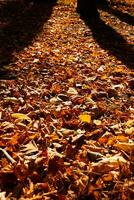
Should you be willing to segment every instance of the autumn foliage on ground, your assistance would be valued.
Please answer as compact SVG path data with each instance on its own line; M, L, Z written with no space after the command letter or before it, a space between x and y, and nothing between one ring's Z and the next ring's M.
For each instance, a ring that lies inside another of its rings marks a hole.
M51 5L41 3L37 4L32 2L26 3L20 2L12 3L0 2L0 24L1 30L0 34L2 52L1 54L2 72L0 83L0 200L7 200L82 200L86 199L105 200L132 200L134 196L134 80L132 48L134 35L133 20L133 7L131 1L115 0L111 1L110 8L106 10L99 8L101 22L98 29L93 24L89 25L76 13L76 1L66 1ZM113 32L108 38L108 25ZM6 63L7 58L10 62Z

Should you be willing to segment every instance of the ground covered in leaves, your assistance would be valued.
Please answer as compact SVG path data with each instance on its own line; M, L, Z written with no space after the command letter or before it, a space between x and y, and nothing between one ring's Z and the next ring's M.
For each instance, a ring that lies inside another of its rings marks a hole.
M116 199L128 200L134 198L134 85L133 58L132 60L134 31L133 24L134 21L132 16L133 10L132 4L117 1L111 5L111 8L99 8L100 18L99 22L85 22L76 12L76 8L73 4L69 5L68 2L53 5L38 3L40 4L32 3L24 4L21 2L14 4L10 2L6 3L0 3L1 30L0 34L2 53L1 63L0 98L0 199L5 200L15 199L46 200L53 200ZM10 60L10 63L6 64L6 60Z

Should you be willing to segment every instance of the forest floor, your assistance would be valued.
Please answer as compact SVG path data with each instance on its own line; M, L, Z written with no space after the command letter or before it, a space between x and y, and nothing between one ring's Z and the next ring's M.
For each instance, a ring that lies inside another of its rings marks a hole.
M133 7L131 1L118 1L114 1L110 7L99 8L100 19L92 21L81 19L76 12L76 5L67 3L53 4L33 3L25 4L18 2L0 2L0 41L1 45L0 76L0 200L20 199L33 200L80 200L85 199L108 200L117 199L122 200L133 199L134 195L134 83L133 59L134 25Z

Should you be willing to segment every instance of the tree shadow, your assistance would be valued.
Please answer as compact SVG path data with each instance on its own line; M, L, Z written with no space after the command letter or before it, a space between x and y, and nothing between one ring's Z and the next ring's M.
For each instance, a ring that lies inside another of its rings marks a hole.
M129 13L124 13L118 10L112 9L113 8L109 9L109 13L110 13L117 17L122 21L123 21L128 24L134 26L134 17L128 14Z
M121 12L120 10L112 8L108 2L106 1L108 0L98 0L100 1L95 0L97 1L98 8L100 8L100 9L105 11L115 16L121 20L122 21L130 25L134 26L134 17L131 15L127 13Z
M94 18L91 18L80 16L85 22L91 30L93 36L96 41L100 46L102 48L108 52L110 56L111 55L114 56L119 60L123 63L122 64L126 65L127 67L132 69L134 66L134 60L133 58L134 54L134 50L132 45L128 44L124 38L111 27L104 22L99 16Z
M46 21L50 18L54 4L55 4L57 0L39 1L38 0L33 3L29 3L25 4L20 1L9 1L5 3L0 3L0 28L1 26L0 35L0 79L10 79L9 72L9 70L5 70L4 66L5 66L9 65L12 61L14 52L18 52L22 50L26 47L31 44L33 40L39 32L41 32L43 26Z

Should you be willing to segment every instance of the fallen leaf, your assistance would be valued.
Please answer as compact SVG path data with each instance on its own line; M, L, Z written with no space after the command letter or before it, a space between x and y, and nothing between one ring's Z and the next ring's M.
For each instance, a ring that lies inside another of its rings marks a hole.
M122 143L120 142L113 145L113 146L118 149L121 150L126 151L124 152L129 153L134 152L134 143Z
M92 171L97 173L101 173L101 174L109 172L111 170L119 169L119 168L122 163L122 165L126 165L129 163L119 154L116 155L108 157L110 158L105 158L105 157L101 159L102 160L96 163L92 163Z
M25 145L22 145L21 149L21 153L22 151L25 155L29 156L33 154L35 154L39 152L38 148L34 141L31 141Z
M79 118L81 122L87 123L91 123L91 115L87 114L82 113L84 114L79 115Z
M14 128L14 124L6 121L2 123L1 124L1 128L2 126L3 130L12 129Z
M101 120L93 120L94 124L96 124L98 126L102 124Z
M104 174L102 177L102 178L104 182L108 182L113 180L113 176L110 172L109 174Z
M98 162L100 160L104 157L101 153L90 151L92 150L87 150L87 156L89 160L90 161L94 162Z
M76 89L72 87L69 87L68 92L67 90L67 94L72 95L77 95L78 93Z
M20 120L27 120L31 122L31 118L26 115L27 114L18 113L15 113L11 114L12 117Z

